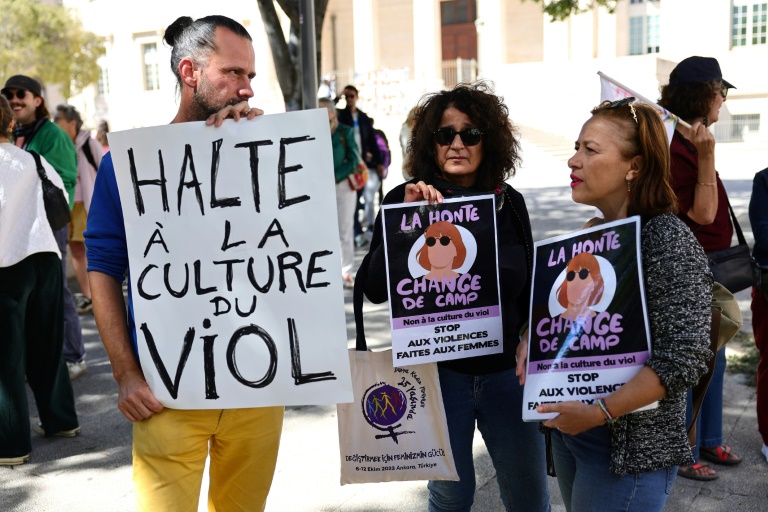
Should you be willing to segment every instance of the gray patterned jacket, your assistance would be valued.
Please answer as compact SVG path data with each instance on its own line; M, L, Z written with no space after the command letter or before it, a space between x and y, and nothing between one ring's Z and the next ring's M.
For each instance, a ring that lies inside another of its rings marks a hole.
M693 386L706 371L706 361L713 355L709 348L709 334L711 319L711 298L712 278L704 252L688 227L672 214L663 214L649 219L643 227L641 237L642 261L652 343L652 355L646 364L657 373L666 390L666 397L660 401L657 409L621 416L612 426L612 439L611 472L620 475L639 473L676 465L692 465L693 461L686 434L685 414L687 389Z

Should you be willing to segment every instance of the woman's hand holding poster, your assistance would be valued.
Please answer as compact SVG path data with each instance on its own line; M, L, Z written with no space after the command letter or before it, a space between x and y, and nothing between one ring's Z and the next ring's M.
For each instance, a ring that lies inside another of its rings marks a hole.
M640 218L633 217L535 243L535 251L527 368L523 405L523 420L534 421L555 417L557 415L536 413L538 404L579 400L589 404L621 387L639 371L650 356L650 338L645 301L640 254Z
M447 199L440 205L421 202L383 206L382 212L392 333L393 365L400 366L471 357L503 352L499 289L494 199L492 194L467 198Z

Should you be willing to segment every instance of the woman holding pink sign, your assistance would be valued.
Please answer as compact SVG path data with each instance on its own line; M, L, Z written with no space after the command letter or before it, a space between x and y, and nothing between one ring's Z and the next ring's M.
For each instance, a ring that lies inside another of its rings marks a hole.
M705 255L689 229L675 216L676 202L670 183L670 159L665 130L658 112L651 106L627 98L613 103L605 102L592 111L592 117L584 124L576 144L576 153L569 161L573 201L599 208L607 222L638 215L642 218L641 244L642 262L651 335L651 357L640 371L619 389L590 405L577 401L539 405L537 412L559 414L543 424L552 429L552 451L560 489L568 511L661 511L668 497L679 466L693 464L685 423L686 390L696 384L706 370L706 362L712 355L709 349L710 303L712 280ZM658 407L637 411L657 401Z
M520 161L520 143L510 122L508 108L483 82L472 85L460 84L450 90L429 95L420 100L405 166L412 180L393 189L384 199L384 205L422 201L442 203L443 198L494 194L504 352L437 362L452 451L460 481L429 481L429 511L470 511L474 500L475 480L472 449L475 426L479 428L494 465L502 502L507 510L550 511L545 465L544 442L536 424L522 422L522 388L515 375L515 349L519 341L518 333L528 319L533 249L530 222L522 195L504 182L515 173ZM458 270L467 252L461 235L450 222L434 222L424 234L424 246L417 258L420 265L431 273L425 277L441 284L463 278ZM377 218L369 252L359 275L367 275L364 286L366 296L375 304L389 300L381 211Z

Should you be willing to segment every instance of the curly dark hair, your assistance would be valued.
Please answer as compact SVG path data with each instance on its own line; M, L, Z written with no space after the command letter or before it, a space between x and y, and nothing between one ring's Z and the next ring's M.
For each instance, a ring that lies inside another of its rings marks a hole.
M700 117L705 117L709 112L713 101L716 95L720 94L723 84L721 80L713 80L713 81L672 84L665 85L660 88L661 96L659 104L676 115L685 120L691 120Z
M472 84L459 84L452 89L426 95L419 101L414 127L409 142L405 165L406 171L416 179L429 183L434 175L440 176L442 172L436 162L436 145L434 133L440 126L443 114L450 107L455 108L468 116L472 122L483 134L483 159L477 171L476 188L483 191L491 191L502 182L514 175L521 161L521 150L516 129L509 119L509 111L502 98L494 93L490 85L482 81Z

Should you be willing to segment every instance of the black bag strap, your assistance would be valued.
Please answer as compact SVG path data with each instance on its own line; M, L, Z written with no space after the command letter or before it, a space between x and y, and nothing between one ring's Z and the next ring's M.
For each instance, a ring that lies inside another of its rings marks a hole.
M370 260L371 256L371 251L364 258L356 275L353 292L353 302L354 316L356 328L356 351L367 351L367 344L365 336L363 318L364 283L367 279Z
M43 166L40 155L33 151L27 151L34 159L36 163L36 167L38 175L42 181L48 180L47 174Z
M87 160L96 171L98 171L98 167L96 164L90 145L90 138L88 138L82 146L83 152Z
M726 200L729 209L732 222L736 231L738 241L740 245L747 245L746 240L741 229L734 212L726 193Z

